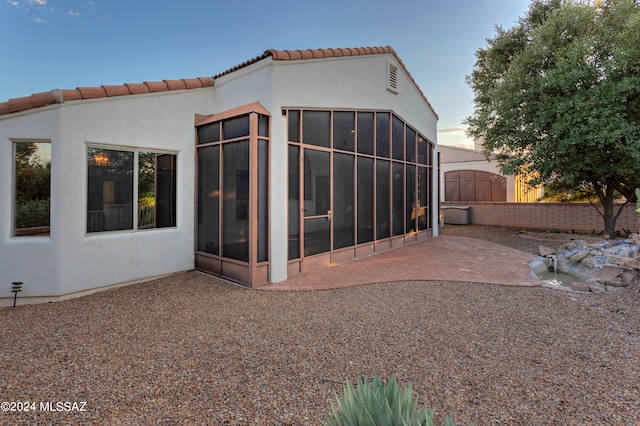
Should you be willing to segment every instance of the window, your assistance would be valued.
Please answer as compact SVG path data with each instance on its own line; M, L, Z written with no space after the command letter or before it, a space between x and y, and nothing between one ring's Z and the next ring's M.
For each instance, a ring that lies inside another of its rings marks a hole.
M151 151L121 150L93 147L89 147L87 151L88 173L87 206L87 233L108 231L161 228L176 226L176 155Z
M51 143L39 141L14 142L14 179L15 184L14 201L14 236L41 236L50 234L50 202L51 158Z
M296 259L370 243L411 234L431 228L429 213L430 178L429 153L433 148L433 144L392 111L365 111L284 109L283 115L288 119L289 179L288 186L289 260ZM387 247L388 243L382 243L380 247Z

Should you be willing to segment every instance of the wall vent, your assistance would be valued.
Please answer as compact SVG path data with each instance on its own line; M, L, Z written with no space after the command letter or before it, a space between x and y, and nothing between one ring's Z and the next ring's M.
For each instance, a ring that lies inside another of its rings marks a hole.
M387 62L387 89L393 93L398 94L398 67L390 62Z

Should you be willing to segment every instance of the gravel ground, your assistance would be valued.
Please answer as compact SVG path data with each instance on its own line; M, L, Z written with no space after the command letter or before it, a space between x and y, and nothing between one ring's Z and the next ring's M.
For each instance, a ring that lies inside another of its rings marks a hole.
M317 292L252 292L192 271L171 277L64 302L0 309L0 401L36 402L37 411L0 413L0 424L73 424L144 425L149 424L318 425L335 392L341 393L343 380L377 374L385 378L395 375L402 386L412 383L421 403L436 408L436 420L440 422L451 412L457 424L494 425L582 424L640 425L640 287L604 296L569 294L542 288L516 288L453 282L403 282ZM571 239L566 234L516 234L513 229L473 227L445 227L445 233L488 239L527 251L536 250L542 240ZM39 402L86 402L85 411L42 411Z

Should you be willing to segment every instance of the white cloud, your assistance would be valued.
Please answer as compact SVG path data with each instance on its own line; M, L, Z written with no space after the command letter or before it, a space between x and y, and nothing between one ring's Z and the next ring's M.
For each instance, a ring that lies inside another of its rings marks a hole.
M466 128L460 127L455 127L451 128L448 128L438 129L438 132L439 134L444 133L464 133L466 130Z
M29 5L30 4L34 4L40 6L46 6L47 2L47 0L28 0Z
M77 17L81 14L79 12L71 10L69 10L68 13L68 15L76 17Z
M33 22L37 23L38 24L46 23L45 22L45 20L37 17L32 17L34 18L31 18Z
M6 0L5 1L13 6L18 6L19 4L19 2L18 1Z

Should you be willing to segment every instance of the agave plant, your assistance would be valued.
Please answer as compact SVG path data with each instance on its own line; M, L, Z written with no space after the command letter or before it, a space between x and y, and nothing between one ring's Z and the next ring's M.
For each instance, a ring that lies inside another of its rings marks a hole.
M321 424L325 426L432 426L434 410L418 406L417 398L413 397L411 384L404 390L400 389L395 378L393 376L386 387L381 379L376 375L371 383L363 379L359 379L355 389L349 380L345 383L342 400L335 394L336 400L331 402L331 412L327 414L327 420ZM449 416L442 426L455 426L453 419Z

